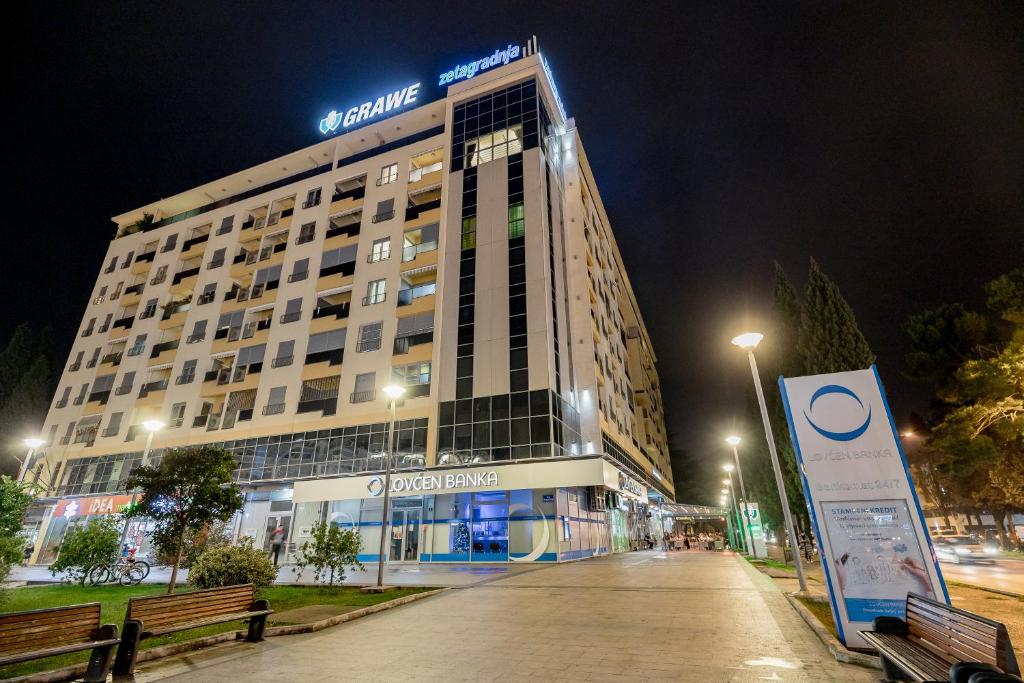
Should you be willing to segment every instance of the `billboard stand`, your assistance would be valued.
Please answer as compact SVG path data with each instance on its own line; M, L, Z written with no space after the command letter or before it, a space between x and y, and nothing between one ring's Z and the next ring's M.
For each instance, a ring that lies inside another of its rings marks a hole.
M906 594L912 592L950 602L931 543L928 530L876 368L864 370L794 378L779 377L779 385L827 584L831 607L840 640L849 648L869 648L857 631L871 629L875 616L904 617Z

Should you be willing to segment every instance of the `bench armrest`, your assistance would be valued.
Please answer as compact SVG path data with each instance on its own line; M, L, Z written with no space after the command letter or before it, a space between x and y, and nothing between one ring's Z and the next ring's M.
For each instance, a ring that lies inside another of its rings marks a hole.
M908 627L905 621L896 617L881 616L877 617L873 620L873 629L875 632L895 635L906 635L908 632Z

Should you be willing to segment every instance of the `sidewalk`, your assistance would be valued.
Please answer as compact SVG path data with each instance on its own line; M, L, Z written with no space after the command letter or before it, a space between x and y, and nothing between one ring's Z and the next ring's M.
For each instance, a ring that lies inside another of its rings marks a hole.
M543 565L513 564L490 565L486 564L388 564L385 568L385 584L395 586L419 586L460 587L472 585L498 577L509 576L536 569ZM13 567L9 582L50 583L59 583L61 578L53 576L45 566ZM376 583L377 563L367 563L363 571L346 569L345 585L372 585ZM277 584L313 584L313 573L311 569L307 569L301 581L297 581L291 565L279 567ZM172 571L167 567L153 567L143 583L168 583ZM182 584L187 583L188 569L181 569L177 580Z
M877 680L877 672L835 662L771 580L731 553L649 551L538 568L453 591L314 634L273 638L258 644L231 643L142 665L135 679L140 683L151 681L297 680L322 681L346 679L378 681L410 680L451 681L571 680L724 681L864 682Z

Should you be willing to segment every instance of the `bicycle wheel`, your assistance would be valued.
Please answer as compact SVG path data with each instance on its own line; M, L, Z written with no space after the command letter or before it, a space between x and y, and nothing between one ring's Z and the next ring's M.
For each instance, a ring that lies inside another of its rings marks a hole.
M105 583L110 580L110 570L108 566L104 565L100 565L91 569L88 576L89 584L95 586Z
M143 581L149 575L150 571L150 565L146 562L142 560L135 560L132 566L141 568L143 573L142 574Z
M135 585L140 584L144 577L144 571L141 567L133 566L128 566L123 572L120 577L120 583L122 586Z

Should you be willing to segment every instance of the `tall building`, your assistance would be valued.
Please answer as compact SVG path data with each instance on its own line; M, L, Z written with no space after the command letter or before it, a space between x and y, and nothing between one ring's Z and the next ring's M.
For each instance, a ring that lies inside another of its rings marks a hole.
M437 85L416 83L330 113L320 123L320 143L114 217L116 228L41 436L48 444L37 452L25 475L47 487L50 497L30 516L37 535L35 562L51 562L67 527L120 508L131 499L123 484L132 468L172 447L213 443L234 453L246 502L232 529L264 546L280 524L294 548L320 519L358 528L363 536L363 559L376 561L382 526L383 471L390 412L384 385L398 384L406 391L394 407L392 505L387 547L390 561L559 561L624 550L658 526L657 503L674 496L655 356L573 118L566 118L549 69L533 43L503 49L440 74ZM129 538L146 550L145 521L129 529Z

